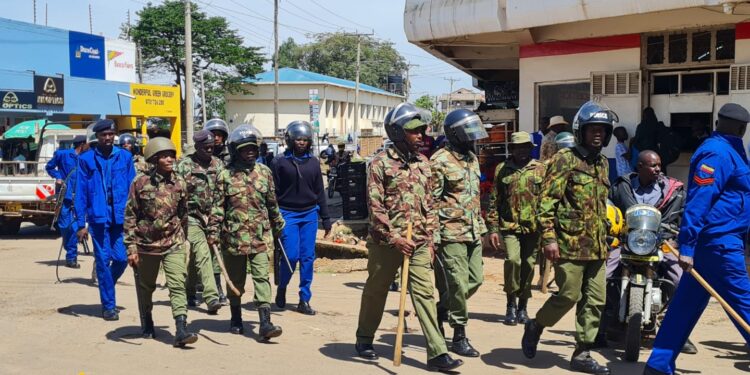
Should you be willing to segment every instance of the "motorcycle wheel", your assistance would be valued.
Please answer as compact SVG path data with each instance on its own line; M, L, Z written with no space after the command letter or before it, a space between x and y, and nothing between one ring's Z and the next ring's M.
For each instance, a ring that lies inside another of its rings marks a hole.
M625 342L625 352L624 356L626 361L633 362L638 362L641 343L641 329L643 317L642 317L644 305L644 288L632 286L629 291L629 302L627 324Z
M335 179L331 181L328 186L328 198L331 199L333 198L335 191Z

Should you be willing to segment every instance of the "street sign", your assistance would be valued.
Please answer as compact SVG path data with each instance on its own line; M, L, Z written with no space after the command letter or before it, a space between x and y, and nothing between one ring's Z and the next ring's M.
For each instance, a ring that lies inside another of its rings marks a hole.
M319 93L318 89L309 89L309 101L310 117L310 121L313 127L314 132L319 133L319 118L320 108Z

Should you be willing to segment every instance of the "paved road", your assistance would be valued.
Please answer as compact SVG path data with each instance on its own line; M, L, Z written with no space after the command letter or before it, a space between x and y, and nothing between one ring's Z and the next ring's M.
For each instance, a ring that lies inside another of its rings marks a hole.
M101 319L97 288L89 282L92 257L81 256L82 269L78 270L60 269L64 283L55 284L55 265L59 243L46 229L25 226L18 237L0 240L0 330L3 334L0 344L0 374L130 374L134 373L193 374L233 373L299 374L424 374L425 349L416 318L408 318L409 333L405 337L405 354L402 366L397 368L391 364L398 299L396 293L391 293L376 341L376 348L385 357L378 361L368 362L355 357L352 347L362 286L367 274L362 271L342 274L323 272L315 274L313 305L320 313L312 318L290 311L274 310L273 321L283 327L285 333L269 345L256 342L258 315L251 304L245 304L246 335L238 336L227 333L229 312L225 307L216 317L208 316L202 308L189 312L190 329L200 332L200 339L193 348L182 350L171 348L173 325L165 288L155 292L156 307L154 312L158 336L155 341L138 338L139 324L132 272L127 270L117 287L118 304L122 309L120 322L106 322ZM502 261L485 257L487 281L471 302L471 320L468 331L473 343L482 353L480 358L467 359L461 370L466 374L566 374L574 342L572 335L573 315L569 313L558 326L545 331L537 359L529 362L518 349L523 327L507 327L499 323L504 312L504 297L501 292ZM683 373L726 374L750 371L750 357L743 353L741 338L716 303L712 303L692 336L701 351L698 355L682 357L678 363ZM621 349L613 348L595 354L596 358L609 363L615 374L641 374L643 363L630 364L620 361ZM529 308L534 313L545 300L536 291ZM295 301L291 292L288 299Z

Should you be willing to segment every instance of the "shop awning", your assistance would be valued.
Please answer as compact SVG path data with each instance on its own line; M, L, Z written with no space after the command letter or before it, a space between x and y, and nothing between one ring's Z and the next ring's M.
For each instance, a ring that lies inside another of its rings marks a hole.
M24 139L30 137L34 138L37 132L41 130L45 123L45 120L31 120L20 123L10 128L3 134L2 139ZM50 123L46 125L45 130L67 130L70 128L66 125Z

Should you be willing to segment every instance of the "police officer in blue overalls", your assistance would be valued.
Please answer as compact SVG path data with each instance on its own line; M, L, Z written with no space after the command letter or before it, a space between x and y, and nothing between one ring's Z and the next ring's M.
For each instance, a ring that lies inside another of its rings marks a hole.
M123 224L125 207L131 183L135 176L132 154L118 147L114 147L115 125L112 120L103 119L96 122L93 127L98 142L96 148L80 155L77 172L76 193L74 203L78 228L77 237L82 241L86 238L90 229L93 241L96 270L104 320L119 320L115 299L115 284L127 266L127 257L123 239ZM84 226L88 221L89 229Z
M740 105L729 103L721 107L715 132L698 147L691 160L685 209L678 238L680 246L679 262L681 267L688 272L693 266L717 292L734 308L745 321L750 321L750 280L745 266L744 251L744 239L750 223L750 169L742 141L750 118L748 111ZM709 294L692 275L686 272L683 276L654 342L653 350L644 370L644 375L673 374L676 368L675 361L681 349L708 303ZM735 323L746 341L750 344L750 336Z
M57 198L62 200L58 217L56 222L61 234L63 245L66 251L66 267L73 268L81 268L77 261L77 245L78 241L76 235L77 227L74 220L73 209L73 195L76 177L74 173L77 165L78 155L87 150L86 135L78 135L73 140L73 149L60 149L54 152L52 160L48 161L45 168L48 174L56 180L56 190L59 194L60 190L65 187L65 195Z

